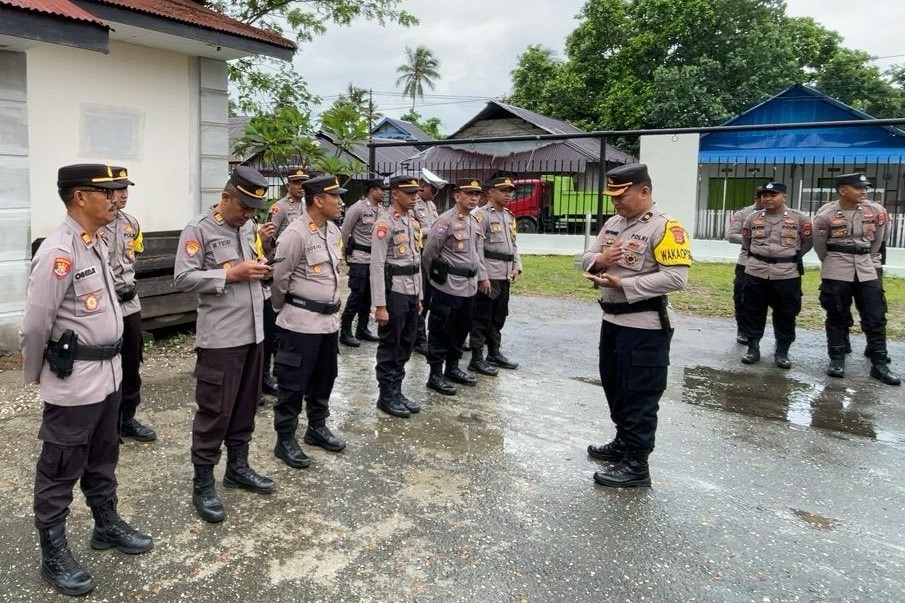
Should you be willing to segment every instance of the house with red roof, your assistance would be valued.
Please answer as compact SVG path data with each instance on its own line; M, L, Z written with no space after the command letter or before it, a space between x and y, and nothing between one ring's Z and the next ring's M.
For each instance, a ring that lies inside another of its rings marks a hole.
M227 60L260 54L289 61L296 50L295 43L271 32L252 27L189 0L0 0L0 232L0 280L7 284L0 292L0 349L17 349L17 328L24 301L32 242L50 232L65 216L56 188L57 169L64 164L95 162L127 166L135 186L131 192L128 211L138 217L145 232L181 229L202 207L216 202L229 173Z

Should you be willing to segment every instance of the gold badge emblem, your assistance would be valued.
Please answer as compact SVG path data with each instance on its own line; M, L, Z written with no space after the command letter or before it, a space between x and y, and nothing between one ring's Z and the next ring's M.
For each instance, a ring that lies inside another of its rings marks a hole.
M84 306L87 311L92 312L98 308L99 304L99 300L95 294L92 293L87 295L84 299Z
M407 253L408 249L406 245L404 244L400 245L399 244L398 251L400 254L404 254Z
M456 246L458 250L464 250L465 246L464 242L463 241L459 241Z
M315 274L320 274L322 270L322 269L320 264L316 265L312 268L312 269Z

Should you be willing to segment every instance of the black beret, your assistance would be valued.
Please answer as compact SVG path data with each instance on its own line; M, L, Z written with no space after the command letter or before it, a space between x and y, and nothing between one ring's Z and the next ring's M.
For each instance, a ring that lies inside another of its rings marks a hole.
M862 172L855 172L857 173L844 174L835 178L835 186L848 185L858 187L868 187L872 186L866 175Z
M646 164L639 163L624 165L614 168L607 172L606 177L606 187L603 194L610 196L619 196L625 193L626 190L633 185L642 184L650 184L651 181Z
M785 184L778 182L771 181L765 183L762 187L761 193L768 193L772 192L779 193L787 193L787 188Z
M119 178L114 172L114 168L105 164L74 164L59 168L57 186L61 189L80 186L87 186L111 190L126 188L130 183L126 177Z
M411 176L405 176L401 175L399 176L395 176L390 179L389 187L392 189L399 189L405 192L417 192L420 188L419 180Z
M341 187L336 177L328 174L307 180L303 184L303 186L306 196L312 196L325 193L341 195L347 192L347 189Z
M249 166L239 165L232 172L229 182L237 189L240 199L249 207L257 209L264 207L269 185L267 181L259 171Z

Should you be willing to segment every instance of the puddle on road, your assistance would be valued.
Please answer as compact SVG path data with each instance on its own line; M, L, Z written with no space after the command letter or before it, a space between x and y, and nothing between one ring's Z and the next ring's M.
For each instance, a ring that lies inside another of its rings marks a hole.
M689 404L841 433L855 435L889 443L905 443L905 434L877 429L874 415L871 411L874 401L860 396L856 399L854 390L843 388L828 388L824 383L804 383L779 372L775 375L752 372L732 372L704 366L684 367L682 401Z

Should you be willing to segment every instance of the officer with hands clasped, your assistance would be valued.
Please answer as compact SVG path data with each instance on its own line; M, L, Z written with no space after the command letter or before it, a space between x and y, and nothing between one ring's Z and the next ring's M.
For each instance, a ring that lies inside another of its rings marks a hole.
M274 266L272 300L280 333L275 368L278 384L277 402L274 407L274 426L277 436L274 455L292 468L310 467L311 461L301 449L296 438L298 419L304 402L306 407L307 423L304 442L332 452L341 452L347 443L333 434L326 424L329 413L329 400L338 371L337 362L340 321L339 266L342 250L340 229L333 221L340 216L343 205L341 195L346 192L334 176L325 175L305 181L306 211L285 230L277 242L277 257L285 259Z
M685 288L691 261L690 242L684 227L660 210L652 198L652 183L645 164L628 164L608 171L605 194L611 196L617 213L602 226L596 240L583 255L581 262L586 277L600 287L600 304L603 310L599 348L599 370L611 417L616 429L615 439L605 445L589 445L588 453L593 458L614 463L612 467L595 473L594 480L601 485L615 487L650 486L648 458L654 448L659 400L666 388L670 344L673 332L674 317L665 295Z
M126 178L117 178L110 166L101 164L78 164L59 168L57 185L68 214L62 225L49 234L32 257L26 299L20 330L20 340L25 382L40 384L40 396L44 404L39 436L43 443L37 464L34 493L35 524L40 537L42 578L59 592L73 596L82 595L96 588L92 577L73 556L64 531L76 481L80 484L95 521L90 546L99 550L114 548L129 554L145 553L153 547L152 539L131 527L117 514L117 483L115 472L119 456L122 369L120 355L123 333L123 315L116 293L107 244L97 233L116 218L115 191L128 186Z
M882 205L866 200L867 188L871 185L866 175L859 172L837 176L835 181L838 199L821 207L814 218L813 246L821 262L820 302L826 313L825 325L829 359L826 375L843 378L851 308L853 299L860 317L860 326L867 340L865 355L869 356L872 365L870 376L888 385L900 385L901 379L889 370L889 358L887 353L885 303L875 261L885 237L889 216Z
M379 341L376 357L376 375L379 387L378 409L391 415L404 418L421 410L421 404L404 396L401 386L405 376L405 366L413 351L423 295L421 273L421 231L420 222L410 214L419 182L410 176L395 176L390 181L391 206L379 217L373 232L370 270L371 288L378 328Z
M275 489L273 481L256 473L248 464L248 454L260 392L263 364L263 313L264 295L262 281L271 277L273 269L266 265L252 217L256 209L264 208L268 182L258 171L247 166L237 166L221 194L220 202L192 220L181 233L174 269L174 281L178 290L198 292L196 329L196 402L191 453L194 468L193 504L204 521L215 523L225 519L225 510L215 491L213 469L220 459L222 444L227 447L227 464L222 485L232 488L240 488L261 494L269 494Z
M425 270L429 270L433 290L428 326L428 362L431 369L427 387L445 395L455 395L457 390L448 380L468 386L476 385L476 377L460 369L458 364L462 354L462 348L471 326L473 297L478 290L487 295L491 288L483 262L483 238L479 218L470 213L476 207L482 188L480 182L473 178L459 179L454 195L455 205L434 222L423 250L422 261Z

